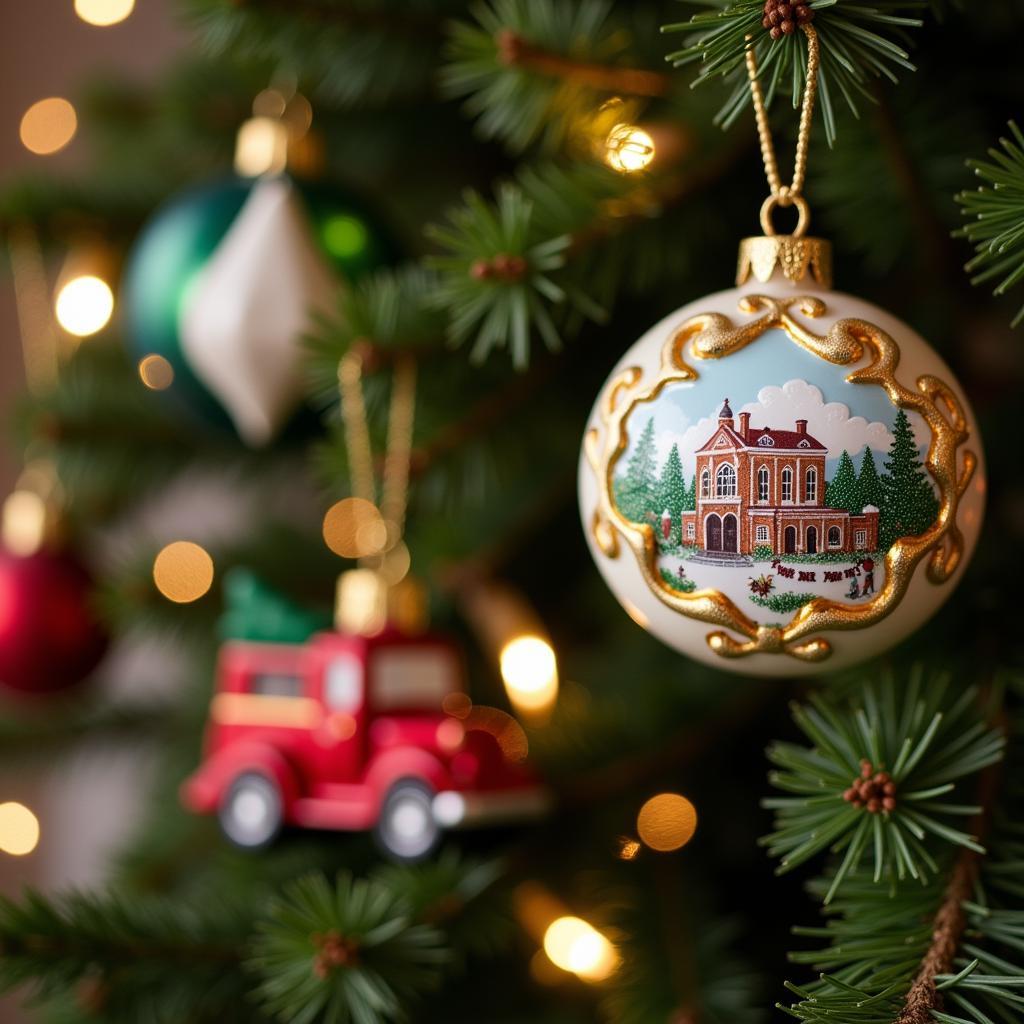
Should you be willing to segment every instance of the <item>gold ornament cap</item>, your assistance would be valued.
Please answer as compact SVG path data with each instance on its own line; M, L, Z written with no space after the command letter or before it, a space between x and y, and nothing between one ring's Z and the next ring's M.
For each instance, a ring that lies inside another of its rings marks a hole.
M742 285L752 276L762 283L768 282L778 269L788 281L795 284L810 276L826 289L832 288L832 244L825 239L804 236L810 218L808 207L802 196L794 195L787 190L781 195L771 194L761 208L760 220L764 235L744 238L740 244L736 281L738 286ZM776 234L771 220L774 209L781 205L791 205L797 208L798 222L792 234Z
M426 591L422 584L409 576L393 584L380 572L366 567L346 571L340 575L337 582L335 612L335 626L339 631L366 636L375 636L391 625L406 634L422 633L427 627L428 619Z

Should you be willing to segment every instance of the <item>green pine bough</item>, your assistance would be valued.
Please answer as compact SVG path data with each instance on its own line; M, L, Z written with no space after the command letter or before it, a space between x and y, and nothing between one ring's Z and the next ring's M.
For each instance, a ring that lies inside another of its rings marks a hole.
M763 26L764 6L763 0L700 0L699 6L706 7L687 21L665 25L662 32L685 33L695 38L666 57L677 66L699 64L696 84L724 77L733 87L717 118L724 127L733 123L750 101L745 60L748 35L752 39L760 75L768 103L779 93L790 93L794 108L800 105L806 71L806 41L799 31L773 40ZM897 69L915 70L907 50L907 29L919 27L923 22L911 14L924 6L912 0L882 0L869 6L853 0L809 0L821 48L818 106L830 145L837 135L836 102L840 97L855 115L862 100L870 98L870 82L881 75L895 83Z
M785 872L829 850L828 870L808 888L823 904L824 924L793 929L813 946L791 954L791 962L813 968L817 981L786 985L796 1001L778 1007L791 1017L814 1024L989 1024L1019 1020L1024 1003L1024 915L1019 908L1024 851L1024 828L1019 824L1021 789L1018 780L1024 748L1024 721L1019 714L997 727L989 722L1003 695L983 700L975 688L964 688L916 673L905 683L888 677L845 696L818 697L794 712L795 720L814 745L776 744L768 755L780 769L771 780L789 795L765 801L776 813L776 832L764 840ZM956 825L967 817L972 833Z
M974 243L976 254L965 266L974 285L995 280L994 295L1002 295L1024 280L1024 135L1015 122L1009 122L1010 137L1000 138L999 148L988 149L989 160L972 160L968 165L984 183L972 191L963 191L956 197L968 222L956 234ZM1014 328L1024 322L1024 306L1020 307L1012 322Z

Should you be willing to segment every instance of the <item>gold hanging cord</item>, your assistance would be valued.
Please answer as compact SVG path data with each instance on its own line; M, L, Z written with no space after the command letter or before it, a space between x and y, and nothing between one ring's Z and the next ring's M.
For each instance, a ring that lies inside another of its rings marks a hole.
M807 38L808 48L806 75L802 101L793 176L790 186L782 185L761 84L758 78L756 59L750 35L748 36L745 56L762 157L770 192L760 211L760 222L765 235L772 236L776 234L771 217L776 206L796 206L798 213L798 223L792 235L802 237L806 231L810 217L808 205L802 194L805 176L814 105L818 86L819 46L817 33L812 25L804 23L801 27Z
M396 359L392 386L387 439L382 474L381 497L378 505L372 450L362 384L365 359L360 345L355 345L340 359L338 370L339 391L353 495L378 507L388 531L387 541L381 552L394 548L402 538L407 508L416 390L416 364L412 355L402 354Z

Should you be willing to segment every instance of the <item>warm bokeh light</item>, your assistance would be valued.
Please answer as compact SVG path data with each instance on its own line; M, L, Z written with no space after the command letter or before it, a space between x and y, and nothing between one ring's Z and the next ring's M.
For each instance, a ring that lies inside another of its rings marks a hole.
M621 173L632 173L645 169L655 157L655 146L651 135L634 124L616 124L609 133L605 141L605 161L615 170Z
M628 861L634 860L640 853L642 848L640 842L633 838L629 837L620 837L618 841L618 855L620 859Z
M637 819L637 828L641 841L652 850L663 852L674 851L686 845L694 835L697 827L697 813L693 804L685 797L672 793L663 793L650 798L640 809Z
M80 337L92 335L102 329L110 320L114 307L114 296L108 284L100 278L93 275L83 275L69 280L59 290L55 304L55 315L62 328L70 334Z
M3 503L2 526L0 530L4 545L11 553L23 557L31 556L43 546L49 519L46 502L39 494L29 490L17 489L11 493Z
M544 936L543 946L546 954L555 965L588 981L602 981L613 973L618 963L618 957L612 944L599 932L585 921L577 917L568 916L558 918L548 926Z
M89 24L100 27L107 27L118 23L126 19L133 11L135 4L135 0L74 0L74 9L79 18Z
M475 730L486 732L494 738L507 761L514 763L525 761L529 752L529 743L524 729L514 717L499 709L482 705L474 705L464 720L464 727L467 732Z
M40 836L40 828L38 820L31 810L22 804L15 802L0 803L0 851L15 856L23 856L32 852L38 844Z
M165 546L156 557L153 568L153 579L161 594L169 600L179 603L188 603L198 599L208 592L214 579L214 564L210 555L198 544L188 541L176 541Z
M65 147L75 135L77 128L77 116L74 108L70 102L60 97L50 97L38 101L30 106L21 119L19 134L22 144L30 151L38 155L49 155L57 152Z
M555 652L549 643L537 636L527 635L518 637L506 644L500 653L500 670L510 699L517 711L532 715L543 714L549 711L557 698L558 688L558 673Z
M241 177L255 177L260 175L281 173L287 167L288 147L288 129L281 121L274 118L258 116L244 122L238 132L235 151L235 170Z
M388 528L375 505L365 499L355 498L346 498L334 504L325 514L323 522L323 535L326 545L337 555L347 558L358 558L367 557L380 553L388 542Z
M164 390L171 386L174 380L174 370L172 365L164 356L157 354L150 354L141 359L138 365L139 376L145 386L152 390Z

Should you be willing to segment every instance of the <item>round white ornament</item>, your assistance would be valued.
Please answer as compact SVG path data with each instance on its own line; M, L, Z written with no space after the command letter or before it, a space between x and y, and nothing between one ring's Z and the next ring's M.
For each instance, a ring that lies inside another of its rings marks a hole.
M972 411L949 369L918 334L884 310L831 289L829 247L819 239L771 235L743 241L737 287L690 303L651 328L620 359L597 400L586 431L579 469L579 503L588 543L603 578L634 620L671 647L715 667L761 676L794 676L843 668L878 654L913 632L949 597L974 549L983 518L985 478L981 441Z

